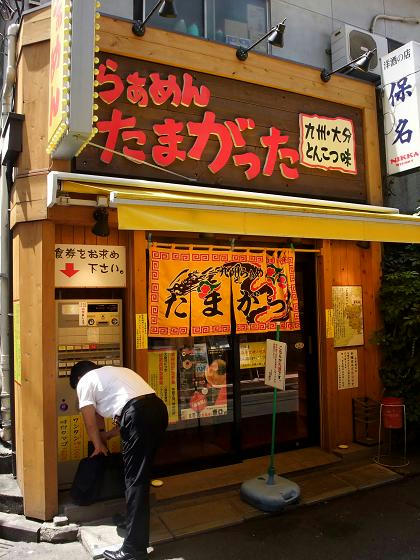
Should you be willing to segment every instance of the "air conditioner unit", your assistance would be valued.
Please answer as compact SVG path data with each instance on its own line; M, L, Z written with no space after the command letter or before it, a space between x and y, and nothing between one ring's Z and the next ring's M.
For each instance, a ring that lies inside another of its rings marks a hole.
M333 71L347 64L368 50L377 49L370 63L369 70L369 74L380 76L381 72L380 62L380 58L388 53L388 45L386 37L380 35L372 34L362 29L351 26L347 24L343 24L340 29L333 33L331 37L331 45L332 67ZM361 72L356 75L361 75Z

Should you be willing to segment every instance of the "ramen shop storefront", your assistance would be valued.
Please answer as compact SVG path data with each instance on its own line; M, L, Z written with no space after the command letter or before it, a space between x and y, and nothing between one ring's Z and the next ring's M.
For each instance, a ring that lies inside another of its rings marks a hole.
M128 24L101 17L101 36L96 64L94 134L74 160L74 175L57 182L60 192L106 196L118 215L118 227L132 237L132 280L135 298L126 307L128 324L136 328L135 368L152 384L168 405L171 422L165 446L157 459L163 473L226 462L268 452L272 392L264 383L265 339L274 338L277 322L288 349L286 387L278 396L278 449L317 444L329 449L341 441L352 441L351 401L354 396L378 396L377 349L367 341L379 325L376 304L381 250L379 242L388 238L385 232L391 226L396 241L406 235L409 224L381 206L380 177L374 88L368 84L338 77L327 85L321 83L315 71L270 57L251 55L246 63L238 63L231 48L152 29L140 40L132 35ZM340 341L334 330L334 312L342 313L342 298L357 316L356 327ZM126 40L113 42L115 33Z
M281 340L287 344L285 390L278 393L277 451L315 444L327 450L353 440L352 399L358 397L380 398L379 349L370 340L380 325L377 298L380 282L381 242L419 242L419 217L403 216L382 204L375 87L337 74L326 84L315 69L251 51L245 63L237 60L233 47L150 27L142 38L133 35L130 21L95 15L96 3L85 0L72 13L70 42L69 20L47 6L24 17L18 55L16 112L25 113L22 154L17 161L12 206L16 356L15 383L17 478L24 497L25 514L36 519L51 519L58 511L58 488L68 484L88 445L67 376L74 362L88 357L104 364L130 366L151 383L167 404L171 421L165 444L157 458L160 475L238 461L268 452L272 391L264 382L265 341L274 338L279 323ZM29 110L35 90L37 110ZM34 290L26 289L30 277Z

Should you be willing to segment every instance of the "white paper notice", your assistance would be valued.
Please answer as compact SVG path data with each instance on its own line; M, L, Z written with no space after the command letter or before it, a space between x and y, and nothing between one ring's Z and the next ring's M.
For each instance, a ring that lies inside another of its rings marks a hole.
M86 326L87 324L87 301L80 301L79 304L78 312L79 316L79 326Z
M358 388L358 360L357 349L352 350L343 350L337 352L337 363L338 385L338 390L353 388Z
M55 287L126 287L126 248L123 246L79 245L64 245L60 244L55 246Z
M267 340L266 353L265 384L284 391L285 387L287 343L285 343L272 340Z

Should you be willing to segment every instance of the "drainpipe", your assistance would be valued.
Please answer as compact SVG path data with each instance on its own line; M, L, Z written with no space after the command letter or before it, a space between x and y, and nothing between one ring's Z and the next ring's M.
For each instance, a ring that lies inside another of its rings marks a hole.
M378 14L373 18L370 30L371 33L374 33L375 26L378 20L383 19L383 20L403 22L404 23L418 24L420 23L420 19L415 17L410 17L394 16L383 14Z
M9 222L10 189L12 178L12 170L8 164L7 168L1 165L0 192L0 371L1 393L0 397L2 426L1 437L5 442L12 443L12 437L11 390L13 390L13 379L10 364L10 356L11 352L10 343L10 301L12 294L12 287L10 283L10 271L11 265L9 261L11 236ZM2 97L1 129L3 130L9 113L12 109L13 97L13 90L16 77L16 47L19 24L10 24L7 31L7 43L8 47L7 66ZM6 147L2 144L2 156Z

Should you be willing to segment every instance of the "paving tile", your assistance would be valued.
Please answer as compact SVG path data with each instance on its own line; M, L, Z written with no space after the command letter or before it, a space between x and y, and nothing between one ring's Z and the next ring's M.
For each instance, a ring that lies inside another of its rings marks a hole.
M111 519L105 519L89 525L82 526L79 531L79 537L84 547L94 560L97 560L103 557L103 552L105 549L116 550L121 547L124 537L124 530L116 528ZM174 538L158 517L152 513L151 515L150 538L151 544L166 542Z
M158 503L151 509L159 516L163 513L172 511L210 503L214 504L215 502L228 499L238 493L238 490L227 489L223 489L216 493L196 495L183 497L164 503Z
M246 461L237 464L205 470L194 473L183 474L164 478L164 485L159 488L155 488L154 492L157 502L183 496L205 492L239 485L246 480L253 478L267 471L269 460L269 456L244 460ZM275 459L275 464L278 473L283 474L335 463L340 461L339 457L315 447L276 454Z
M111 522L99 521L94 525L84 526L79 529L79 538L87 552L91 555L93 559L102 558L102 554L105 549L119 548L122 544L123 538L119 530Z
M159 516L170 532L176 536L184 536L199 533L208 530L237 524L243 521L244 519L228 500L221 500L216 502L210 502L177 509L172 511L162 512Z
M235 510L242 516L244 520L260 517L267 515L266 513L259 510L246 503L240 498L239 493L237 495L230 498L229 501Z
M346 471L338 473L335 476L359 489L363 489L377 486L394 480L401 479L400 475L380 465L374 464L369 464Z
M150 544L156 544L166 542L173 540L174 537L156 513L151 512L150 525Z
M326 473L322 474L317 473L316 475L303 477L296 477L292 480L299 485L301 490L301 495L300 502L302 503L309 504L348 494L356 491L356 487L339 478L335 475Z

